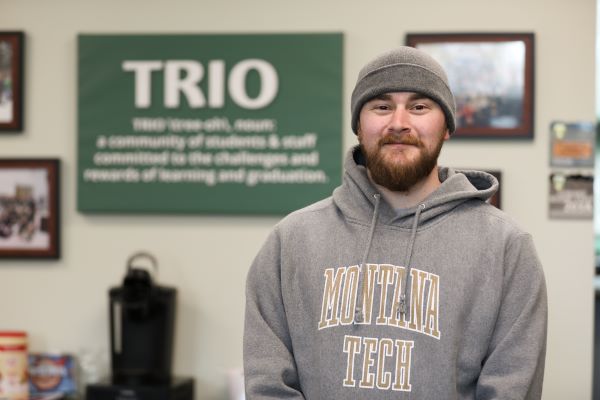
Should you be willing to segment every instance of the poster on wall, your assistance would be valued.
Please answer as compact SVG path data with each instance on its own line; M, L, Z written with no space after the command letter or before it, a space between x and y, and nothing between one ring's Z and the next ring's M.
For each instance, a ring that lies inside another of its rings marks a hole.
M188 213L283 214L328 196L341 181L342 133L342 33L316 34L133 35L79 35L78 40L78 210L84 212L145 213Z
M595 123L589 122L573 122L553 121L550 127L551 134L550 147L550 164L554 167L568 167L593 168L594 164L594 154L596 131Z
M589 175L555 172L550 175L549 206L549 214L550 218L593 219L593 175Z

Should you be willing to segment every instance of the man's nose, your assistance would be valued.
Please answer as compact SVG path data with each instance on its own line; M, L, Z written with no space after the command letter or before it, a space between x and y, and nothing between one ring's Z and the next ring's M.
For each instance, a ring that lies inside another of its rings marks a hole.
M400 106L395 108L391 116L388 128L391 131L399 133L404 132L410 131L410 113L404 107L400 107Z

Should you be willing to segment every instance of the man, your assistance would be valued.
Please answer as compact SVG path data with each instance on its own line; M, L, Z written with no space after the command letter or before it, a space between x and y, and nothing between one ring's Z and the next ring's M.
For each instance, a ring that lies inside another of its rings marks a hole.
M455 129L455 102L442 67L419 49L401 47L378 57L361 70L351 99L352 125L360 144L346 155L344 183L327 199L290 214L277 225L258 254L248 274L244 345L244 360L247 399L303 399L322 400L345 399L539 399L541 395L546 343L547 305L544 277L531 238L501 211L484 202L496 192L499 182L486 172L458 171L436 166L441 147Z

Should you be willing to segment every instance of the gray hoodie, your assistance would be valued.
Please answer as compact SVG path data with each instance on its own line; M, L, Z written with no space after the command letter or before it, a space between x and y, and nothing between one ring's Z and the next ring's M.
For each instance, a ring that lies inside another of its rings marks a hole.
M355 149L346 156L344 183L334 191L333 196L291 214L277 224L251 266L247 279L244 343L244 363L247 399L300 399L323 400L346 399L539 399L541 395L546 343L547 307L545 280L531 237L501 211L485 202L497 189L498 181L485 172L438 169L442 185L417 207L396 212L382 199L368 179L365 167L355 161L361 153Z

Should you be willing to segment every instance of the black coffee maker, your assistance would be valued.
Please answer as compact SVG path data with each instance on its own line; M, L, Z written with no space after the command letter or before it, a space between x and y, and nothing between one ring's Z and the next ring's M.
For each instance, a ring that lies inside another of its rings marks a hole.
M148 269L140 267L139 263L145 260L145 264L150 264L155 273L159 270L156 258L146 252L140 252L133 255L128 259L126 273L121 286L110 288L109 295L111 361L112 377L105 381L86 385L86 400L192 400L194 396L194 378L172 377L172 366L176 301L176 289L157 285Z
M140 384L169 383L171 376L174 333L176 289L156 285L149 271L136 265L142 259L149 261L156 273L159 269L156 260L150 253L142 252L131 256L127 262L127 271L121 287L111 288L109 292L110 302L110 332L112 379L114 383L127 384Z

